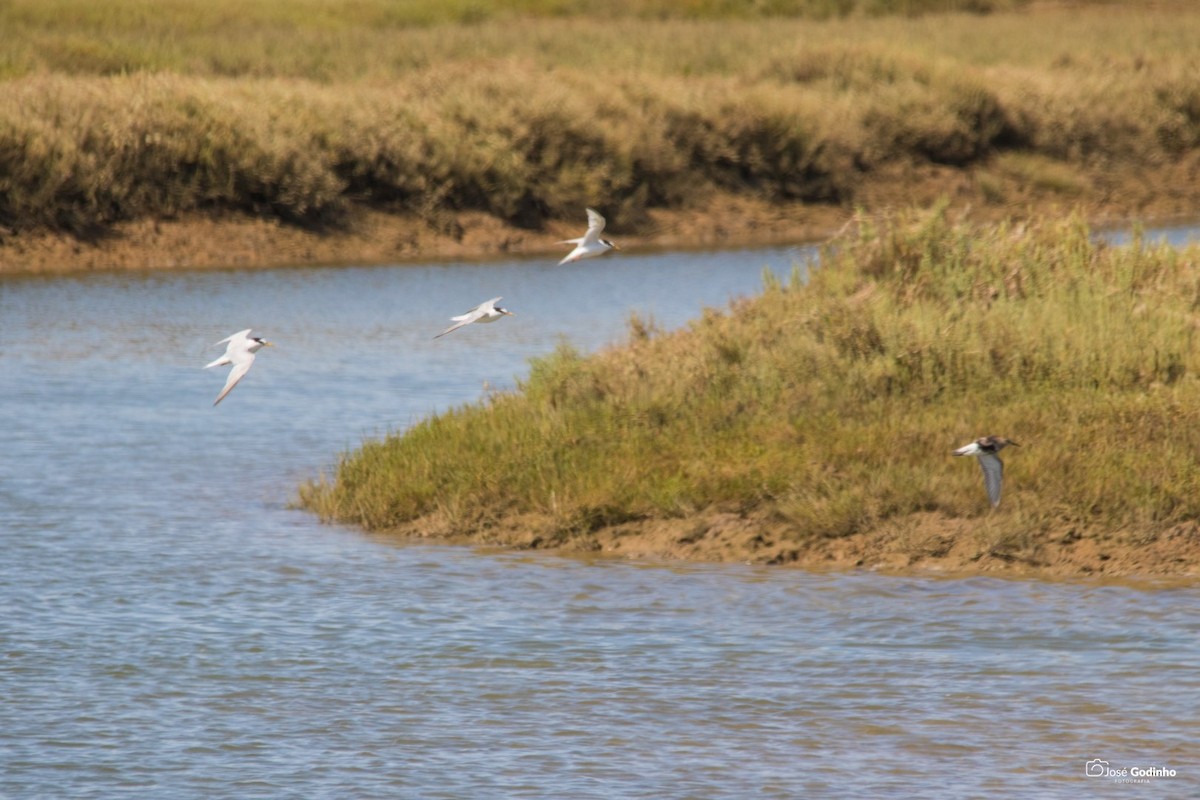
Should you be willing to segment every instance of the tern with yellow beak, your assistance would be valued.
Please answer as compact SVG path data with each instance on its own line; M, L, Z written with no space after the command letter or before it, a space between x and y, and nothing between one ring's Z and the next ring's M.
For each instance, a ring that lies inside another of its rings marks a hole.
M263 347L273 346L271 343L259 337L250 337L251 329L246 329L217 342L214 346L227 343L226 351L223 356L207 364L204 368L233 365L223 389L212 405L218 405L234 387L248 372L255 359L255 353Z
M588 225L587 231L583 237L563 241L558 244L575 244L575 248L559 262L559 265L576 262L582 259L599 256L611 250L620 250L616 244L600 236L604 229L606 224L605 218L593 209L587 208Z
M498 320L505 316L515 315L512 312L496 305L503 297L497 297L484 302L462 315L450 317L456 323L432 338L439 338L460 328L475 322L488 323Z

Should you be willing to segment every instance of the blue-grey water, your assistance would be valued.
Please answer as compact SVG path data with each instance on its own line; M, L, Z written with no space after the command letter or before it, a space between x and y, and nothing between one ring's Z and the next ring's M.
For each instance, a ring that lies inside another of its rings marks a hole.
M1200 227L1192 224L1147 229L1142 231L1141 238L1146 245L1168 245L1174 247L1183 247L1200 242ZM1097 236L1113 244L1120 245L1129 244L1135 237L1133 232L1126 228L1098 232Z
M731 565L645 564L400 543L321 523L289 506L298 483L329 468L340 450L520 379L529 359L565 341L589 351L621 338L631 310L670 328L759 288L764 267L786 276L804 251L784 249L610 257L564 269L536 260L478 264L0 279L0 798L449 798L1136 797L1195 796L1200 792L1200 589L831 574ZM222 352L210 344L246 326L275 341L221 406L211 407L226 372L199 368ZM432 340L453 315L497 294L518 316ZM1128 771L1152 766L1176 773L1141 779Z

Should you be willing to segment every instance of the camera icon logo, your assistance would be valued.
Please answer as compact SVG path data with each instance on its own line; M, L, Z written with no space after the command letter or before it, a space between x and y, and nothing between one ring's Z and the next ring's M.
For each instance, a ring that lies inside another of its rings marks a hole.
M1101 777L1106 774L1109 766L1109 762L1099 759L1094 759L1086 762L1085 767L1085 775L1091 777Z

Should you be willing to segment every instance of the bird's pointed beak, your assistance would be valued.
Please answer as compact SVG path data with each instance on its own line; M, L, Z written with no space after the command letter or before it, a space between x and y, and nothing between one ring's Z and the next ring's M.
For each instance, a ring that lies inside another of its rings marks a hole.
M271 342L267 341L263 341L263 346L268 347L274 347L275 345Z
M515 316L515 312L510 311L505 309L504 314L512 316Z
M621 251L621 247L615 243L612 244L612 249L617 251Z

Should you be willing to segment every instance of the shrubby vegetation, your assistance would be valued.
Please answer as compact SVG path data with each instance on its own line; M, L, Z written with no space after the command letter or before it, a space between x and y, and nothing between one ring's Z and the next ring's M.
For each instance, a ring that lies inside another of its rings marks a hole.
M1080 219L1032 225L956 226L934 215L859 221L854 232L827 246L810 280L768 281L762 295L704 315L683 331L664 333L633 319L627 344L586 357L567 348L534 362L518 388L437 416L344 456L331 479L304 487L301 502L326 518L387 530L436 516L458 532L480 531L509 514L540 514L561 541L622 521L681 517L713 509L780 521L795 539L846 536L913 513L934 512L951 518L987 515L994 535L1028 537L1049 529L1087 535L1157 531L1200 516L1200 478L1194 462L1200 447L1200 356L1195 345L1200 321L1200 251L1145 244L1115 247L1099 242ZM986 433L1006 435L1024 446L1009 452L1005 499L998 515L990 512L975 465L950 457L949 450Z
M180 0L167 6L146 0L99 4L77 0L8 0L0 9L0 225L95 234L122 220L213 210L266 216L314 227L343 224L362 206L431 217L471 208L526 227L599 203L614 223L633 231L647 207L680 207L719 190L773 199L852 204L876 174L916 164L977 168L981 192L1002 198L1005 177L1069 198L1115 192L1114 165L1132 173L1192 158L1200 141L1200 86L1194 79L1194 43L1200 35L1200 13L1184 8L1165 11L1006 12L1024 4L997 0L788 0L751 4L706 0L626 0L604 21L586 16L592 6L561 0L529 0L509 12L486 0L421 4L363 0L349 9L331 0ZM925 17L904 15L947 8L1005 12ZM753 7L753 16L776 15L768 25L734 11Z

